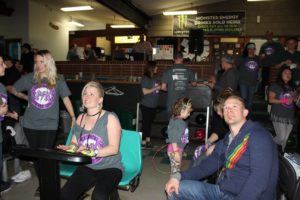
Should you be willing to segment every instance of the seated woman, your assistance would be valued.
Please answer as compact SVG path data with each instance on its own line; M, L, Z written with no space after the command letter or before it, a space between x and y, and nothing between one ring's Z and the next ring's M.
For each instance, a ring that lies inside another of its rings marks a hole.
M73 135L71 141L71 145L60 145L56 148L70 152L77 152L88 155L92 157L92 163L84 166L79 166L63 187L61 193L61 200L76 200L88 190L95 186L95 188L92 194L92 200L108 200L110 193L116 189L122 177L123 168L119 151L119 147L121 134L121 127L118 119L116 115L102 109L104 92L102 87L99 83L91 81L85 85L82 91L82 102L86 111L78 117L75 125L73 128Z

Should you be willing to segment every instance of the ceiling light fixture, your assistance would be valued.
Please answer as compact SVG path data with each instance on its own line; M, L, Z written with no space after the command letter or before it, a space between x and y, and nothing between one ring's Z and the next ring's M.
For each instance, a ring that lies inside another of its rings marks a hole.
M80 11L84 11L91 10L95 9L91 6L78 6L74 7L64 7L59 9L65 12Z
M247 2L253 2L266 1L273 1L271 0L247 0Z
M85 25L80 23L76 21L71 20L70 22L69 20L70 24L80 27L84 27Z
M110 25L111 28L135 28L135 25L132 25L129 24L125 25Z
M197 10L187 10L185 11L169 11L163 12L163 15L195 15L197 14Z

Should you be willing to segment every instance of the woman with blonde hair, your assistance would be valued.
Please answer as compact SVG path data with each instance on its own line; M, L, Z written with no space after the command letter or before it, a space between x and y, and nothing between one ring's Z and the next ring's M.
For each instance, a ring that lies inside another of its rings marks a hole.
M108 200L111 193L116 190L122 177L123 169L119 148L121 136L121 125L116 115L103 109L103 103L104 91L101 85L97 82L91 81L85 85L82 91L82 101L85 111L85 112L78 117L73 129L73 133L70 145L58 145L57 148L68 152L78 152L92 157L92 163L84 166L82 165L78 166L76 170L63 187L61 191L61 200L77 200L87 191L94 187L91 199L94 200Z
M12 86L8 87L8 91L19 97L28 100L28 104L24 114L23 129L29 143L29 148L53 148L56 140L59 118L59 98L60 96L68 112L72 119L72 126L76 120L72 104L69 98L71 93L62 75L57 74L55 62L51 54L48 50L41 50L36 53L35 58L34 72L26 74L22 77ZM22 92L27 91L27 98ZM35 169L39 175L36 164L35 163Z

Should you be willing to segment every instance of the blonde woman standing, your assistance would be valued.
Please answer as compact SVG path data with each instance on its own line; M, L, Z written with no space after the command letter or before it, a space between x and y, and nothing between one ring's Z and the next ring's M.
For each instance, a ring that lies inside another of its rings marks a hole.
M56 140L59 118L59 97L61 97L66 108L72 119L72 125L74 125L76 119L74 113L73 107L69 98L71 93L62 75L58 75L56 69L55 62L51 54L48 50L39 50L35 56L34 72L27 74L22 77L12 86L8 88L10 92L19 97L28 100L28 104L24 114L23 129L29 143L30 148L53 148ZM27 92L28 97L21 93L23 91ZM35 163L35 169L39 175L36 164Z

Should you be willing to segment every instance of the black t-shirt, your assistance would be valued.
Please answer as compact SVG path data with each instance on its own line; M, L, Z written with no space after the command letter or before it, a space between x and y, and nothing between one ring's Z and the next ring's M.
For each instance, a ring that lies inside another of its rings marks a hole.
M272 66L276 64L276 57L280 52L284 51L284 49L282 45L278 42L272 41L271 42L267 42L263 44L260 50L259 55L263 55L262 59L261 60L261 66L264 67L268 67Z
M282 51L282 52L278 54L277 59L277 63L280 63L287 60L291 60L292 62L293 63L300 64L300 52L298 51L293 52L295 53L291 53L288 51Z
M223 119L215 112L213 112L212 118L211 122L210 135L213 133L216 133L220 139L218 140L223 139L223 138L229 131L228 125L225 123L224 119Z
M34 54L33 52L29 52L25 54L22 54L21 59L21 63L23 66L23 70L27 73L33 72L34 64Z
M5 68L5 73L4 77L2 77L1 81L5 86L9 85L13 85L21 76L21 74L18 69L14 66L11 67L6 69Z

